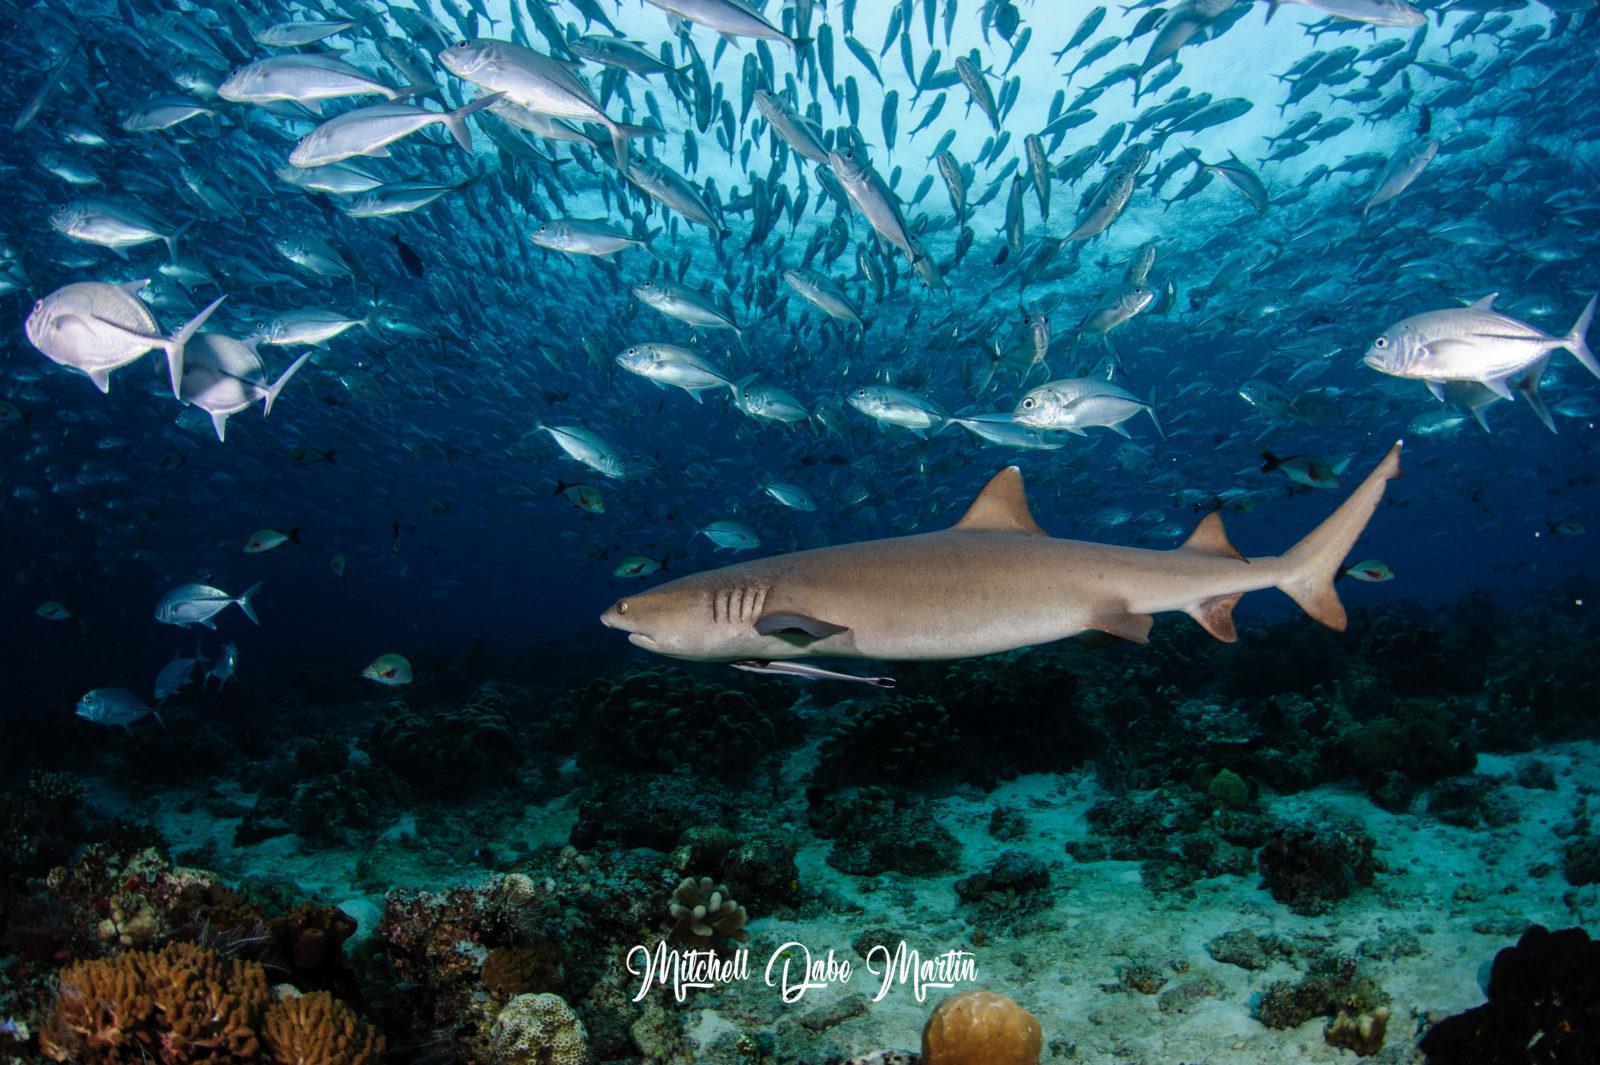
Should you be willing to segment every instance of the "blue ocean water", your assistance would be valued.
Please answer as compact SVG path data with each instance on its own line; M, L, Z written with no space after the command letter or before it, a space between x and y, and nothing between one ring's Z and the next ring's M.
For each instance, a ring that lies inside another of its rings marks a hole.
M1472 760L1433 773L1327 754L1357 746L1346 725L1428 718L1457 750L1534 759L1538 743L1577 743L1555 755L1564 800L1593 780L1576 703L1595 681L1571 674L1593 649L1598 381L1584 327L1599 281L1594 273L1600 92L1594 6L1584 0L1306 0L1097 6L1080 0L38 3L0 9L0 522L12 761L19 790L29 770L75 773L90 783L98 814L153 821L161 775L150 773L171 726L180 762L171 785L273 794L246 766L299 756L277 791L300 794L287 779L355 772L341 755L319 770L284 734L358 755L404 785L362 780L363 808L336 839L353 853L439 796L398 767L400 742L368 727L454 711L487 680L519 685L492 736L462 742L515 745L488 781L538 777L556 804L576 786L559 759L586 750L584 787L612 775L671 769L640 753L594 756L590 730L641 747L605 685L646 707L712 705L714 687L756 707L738 721L735 761L768 767L771 780L730 784L729 804L805 788L795 749L813 757L840 704L875 710L856 687L735 674L717 663L685 667L630 646L599 616L667 579L783 552L932 531L952 525L989 478L1018 465L1035 519L1054 537L1175 550L1207 513L1221 512L1229 537L1249 557L1287 551L1404 438L1399 477L1346 559L1346 634L1319 629L1272 590L1237 607L1244 645L1226 650L1169 612L1143 665L1136 647L1027 652L963 665L867 665L901 679L897 699L930 699L956 735L975 727L972 692L1026 701L1028 721L1068 673L1103 737L1059 763L939 750L882 782L924 801L973 802L1018 772L1148 790L1162 783L1104 691L1165 685L1158 733L1206 711L1258 743L1288 694L1318 701L1321 770L1237 766L1253 802L1359 779L1368 794L1404 778L1415 790L1466 773ZM161 712L181 723L73 717L86 691L121 688L155 704L157 675L176 657L204 658ZM1031 429L1024 402L1052 381L1092 382L1116 402ZM597 837L671 852L674 840L616 829L655 786L619 776ZM836 894L782 902L846 950L863 928ZM220 588L215 632L155 616L163 597L191 584ZM515 873L511 830L486 813L455 859ZM382 875L299 886L322 902L383 901ZM1074 806L1037 777L997 807L1048 808L1064 827ZM624 354L653 345L698 393L630 371ZM1593 922L1592 898L1561 907L1542 895L1522 915L1553 926ZM420 1039L370 988L349 998L396 1042ZM895 1016L815 1048L813 1060L872 1051ZM442 887L444 866L387 860L392 887ZM203 848L194 861L237 881L262 855ZM662 313L636 293L684 286L699 310ZM832 313L786 271L815 271L849 307ZM596 1059L691 1060L597 1038ZM1568 843L1531 836L1516 845L1558 867ZM684 756L679 774L723 780L719 759ZM1417 334L1432 368L1384 360ZM1213 750L1165 785L1234 764ZM721 547L709 533L736 521L757 542ZM1383 795L1379 817L1400 816L1421 792ZM577 219L584 250L542 246ZM882 711L909 730L934 706ZM1404 1005L1454 1013L1467 993ZM1227 814L1226 785L1189 789ZM184 347L170 337L223 299ZM1061 861L1060 832L1024 846ZM871 787L851 771L812 789ZM846 817L813 794L812 822ZM224 439L207 415L231 396ZM229 676L200 679L233 647Z

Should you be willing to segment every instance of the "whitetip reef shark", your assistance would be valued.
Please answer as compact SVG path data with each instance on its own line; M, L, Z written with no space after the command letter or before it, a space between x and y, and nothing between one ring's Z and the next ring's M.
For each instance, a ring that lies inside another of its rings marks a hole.
M678 579L615 602L599 619L645 650L680 659L721 662L756 671L893 686L890 677L856 677L790 661L811 656L889 660L944 660L995 653L1095 631L1145 643L1156 612L1186 612L1219 641L1238 639L1231 611L1245 592L1277 587L1322 625L1342 632L1348 619L1332 583L1400 466L1401 440L1329 517L1283 555L1246 558L1228 541L1219 513L1207 515L1183 544L1172 550L1152 550L1052 538L1033 520L1018 467L1006 467L991 479L956 525L940 531L806 550L728 566Z

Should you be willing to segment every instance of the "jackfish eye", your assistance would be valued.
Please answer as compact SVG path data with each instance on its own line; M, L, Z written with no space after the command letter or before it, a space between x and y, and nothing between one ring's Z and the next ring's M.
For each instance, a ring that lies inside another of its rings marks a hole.
M868 394L867 390L865 388L857 389L856 396L859 398L866 398Z
M1036 405L1037 401L1030 397L1023 400L1021 405L1024 409L1031 410Z
M1389 344L1388 338L1385 336L1380 336L1373 343L1374 349L1383 350L1387 348Z

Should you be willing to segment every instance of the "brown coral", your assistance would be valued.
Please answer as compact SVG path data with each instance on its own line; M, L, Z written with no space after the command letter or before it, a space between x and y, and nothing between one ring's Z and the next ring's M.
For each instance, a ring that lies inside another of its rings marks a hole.
M553 943L542 942L528 947L498 947L490 951L482 967L480 978L485 987L494 994L508 997L528 993L550 992L556 988L560 980L560 964L559 953Z
M945 998L935 1008L922 1030L922 1065L1036 1065L1042 1048L1042 1031L1032 1014L1004 994L974 989L959 992Z
M287 999L273 1006L266 1015L263 1034L274 1061L284 1065L379 1065L385 1050L385 1040L373 1027L361 1021L350 1009L327 992L317 992Z
M729 938L743 943L749 937L744 929L747 919L745 909L727 896L725 889L719 888L711 878L703 877L698 880L686 877L673 893L669 910L676 923L670 937L673 942L685 942L701 947L714 946L720 939Z
M339 967L341 946L358 929L357 921L337 908L306 903L290 913L269 922L266 929L277 948L299 974L321 975L326 969Z
M54 1014L47 1021L40 1036L41 1049L52 1061L96 1061L111 1065L151 1061L187 1065L214 1065L252 1060L259 1052L258 1025L271 999L264 971L258 963L221 959L215 952L187 944L172 944L158 952L131 952L110 959L80 962L63 970Z

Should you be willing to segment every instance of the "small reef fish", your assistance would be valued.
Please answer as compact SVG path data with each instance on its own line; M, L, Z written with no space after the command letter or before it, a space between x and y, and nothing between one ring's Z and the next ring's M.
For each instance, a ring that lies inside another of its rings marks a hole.
M365 678L387 686L396 687L411 683L413 679L412 665L406 657L397 653L388 653L380 656L364 668L361 675Z
M624 558L614 571L613 576L625 578L643 578L658 572L669 572L668 563L670 556L664 556L659 560L639 555L631 555Z
M583 484L570 484L558 480L554 494L564 495L574 506L590 513L601 514L605 512L604 499L599 489L591 485Z
M1380 559L1373 558L1361 561L1343 568L1340 572L1341 577L1349 577L1356 580L1369 583L1380 583L1393 580L1395 576L1390 566Z
M75 615L63 605L58 602L52 600L43 602L36 608L35 613L38 617L52 621L65 621L73 619Z
M296 526L286 533L271 529L261 529L251 535L244 545L243 550L246 553L258 554L270 551L287 543L301 544L300 527Z

